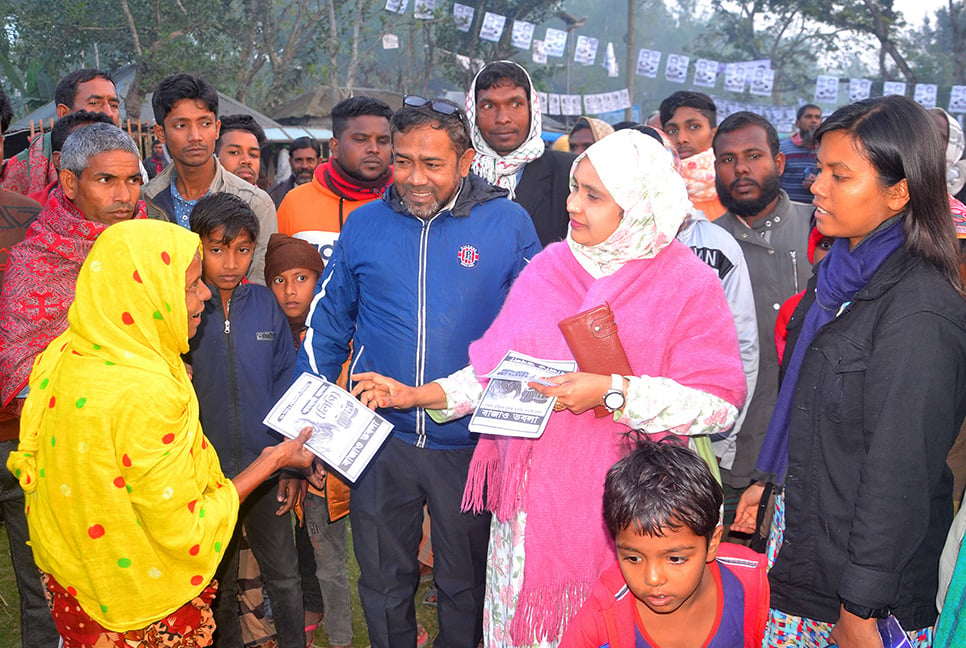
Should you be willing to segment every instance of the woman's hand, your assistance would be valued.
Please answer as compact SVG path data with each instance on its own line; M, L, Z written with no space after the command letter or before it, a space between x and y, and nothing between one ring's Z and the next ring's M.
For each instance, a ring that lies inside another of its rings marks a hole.
M840 618L831 631L830 640L840 648L883 648L883 643L877 628L877 622L876 618L864 619L852 614L841 607L840 612Z
M277 500L280 504L279 508L276 513L277 516L281 516L291 511L294 507L301 489L302 479L293 475L284 473L280 475L277 491Z
M762 482L755 482L744 491L740 498L736 508L735 520L731 526L731 530L737 532L750 534L755 532L756 528L758 509L764 492L765 484Z
M274 453L274 458L276 462L276 470L284 468L306 468L311 465L316 456L304 446L311 436L313 430L311 426L307 426L300 431L299 436L293 439L287 439L277 445L267 449L266 451Z
M364 372L357 374L352 374L351 379L356 383L351 392L356 397L365 405L374 410L378 407L390 407L398 409L407 409L417 406L416 399L416 389L393 379L374 372Z
M354 374L350 377L356 384L353 388L351 393L370 409L382 408L409 409L415 407L420 407L430 409L444 409L446 405L446 396L438 383L431 382L419 387L411 387L393 379L374 372L364 372L358 374Z
M527 385L545 396L558 398L554 410L567 409L576 414L580 414L596 406L603 404L603 397L611 386L611 375L605 375L581 372L573 372L547 378L546 381L553 383L553 387L531 382Z

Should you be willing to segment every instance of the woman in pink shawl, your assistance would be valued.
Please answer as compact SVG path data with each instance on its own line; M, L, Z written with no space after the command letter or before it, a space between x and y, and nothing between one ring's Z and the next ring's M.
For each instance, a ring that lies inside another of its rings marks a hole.
M482 435L473 458L463 502L464 510L493 512L488 558L484 637L487 646L555 646L603 568L616 558L601 518L603 483L606 470L629 450L627 434L632 429L648 435L690 437L693 446L714 465L706 435L728 429L744 401L746 391L733 320L719 282L712 270L674 238L690 207L684 182L674 169L671 155L655 140L634 130L622 130L595 143L573 162L569 203L570 226L567 241L550 245L519 276L493 326L469 348L469 366L455 374L415 388L372 373L354 375L357 395L371 407L426 407L437 421L468 415L480 400L485 378L509 349L550 361L574 359L557 325L560 320L607 302L613 311L633 373L623 376L575 372L552 378L553 387L529 384L543 394L557 398L557 405L540 439ZM592 408L606 403L613 417L596 418Z

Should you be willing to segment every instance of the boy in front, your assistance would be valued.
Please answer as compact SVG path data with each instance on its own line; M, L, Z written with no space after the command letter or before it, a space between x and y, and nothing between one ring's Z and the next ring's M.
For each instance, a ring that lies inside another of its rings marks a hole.
M570 622L560 648L583 646L619 648L748 648L760 646L768 613L769 593L764 556L742 546L720 543L723 528L718 523L723 494L703 459L686 447L672 443L643 442L636 450L609 469L605 483L603 510L605 523L616 544L618 562L603 572L584 606Z
M191 229L200 236L203 248L202 275L213 296L205 305L202 322L190 345L193 381L200 405L200 417L206 436L216 449L225 475L234 476L267 446L277 443L277 436L261 423L265 415L292 382L295 353L288 321L268 288L243 281L250 265L259 231L258 219L245 201L229 193L216 193L200 199L190 214ZM237 599L238 543L243 523L272 604L279 648L304 648L305 640L302 597L291 519L276 499L278 477L271 478L258 487L242 505L234 537L227 548L216 575L220 587L213 606L217 628L213 645L217 648L235 648L242 645Z

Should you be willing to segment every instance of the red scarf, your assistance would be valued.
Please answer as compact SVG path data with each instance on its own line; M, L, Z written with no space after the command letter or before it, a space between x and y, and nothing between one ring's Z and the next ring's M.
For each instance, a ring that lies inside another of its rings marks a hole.
M25 239L11 249L0 300L0 396L3 406L8 405L27 383L34 358L49 342L66 329L68 309L73 300L77 275L96 238L108 226L86 219L58 186L51 191L45 206L27 232ZM134 218L146 218L144 201L139 201Z
M390 166L384 174L375 180L361 182L348 176L341 167L337 160L333 158L319 165L315 171L315 176L318 181L343 199L353 201L366 201L381 197L385 189L392 181L392 167Z

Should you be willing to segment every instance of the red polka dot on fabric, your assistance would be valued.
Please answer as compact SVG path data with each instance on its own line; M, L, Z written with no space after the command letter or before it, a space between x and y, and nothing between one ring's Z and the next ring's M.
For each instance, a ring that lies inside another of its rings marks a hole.
M161 256L162 261L166 264L164 265L170 265L171 261L171 259L169 253L165 251L162 251Z
M113 480L113 484L118 488L123 488L125 485L125 481L123 477L122 476L118 476Z
M126 467L131 467L132 463L130 457L126 454L125 453L122 457L122 464Z
M207 447L207 443L205 439L203 438L201 443L201 447L204 451Z
M199 575L196 575L192 577L190 581L193 586L197 586L203 583L203 576Z
M105 535L105 530L103 526L99 524L96 524L88 528L88 534L92 539L96 539L100 538Z
M77 589L72 586L67 586L67 591L71 596L76 598L77 594Z
M197 556L200 551L200 545L196 544L189 549L189 554L193 556Z
M173 442L175 438L175 436L173 433L169 433L162 437L162 443L167 444L169 444Z
M51 397L49 401L48 406L49 408L53 408L54 407L56 403L56 399L55 397Z
M131 325L135 322L132 316L129 312L123 312L122 315L122 322L126 325Z
M196 499L188 503L188 508L191 513L194 513L196 506L198 500Z
M133 274L133 279L138 283L143 283L137 270L135 270Z

